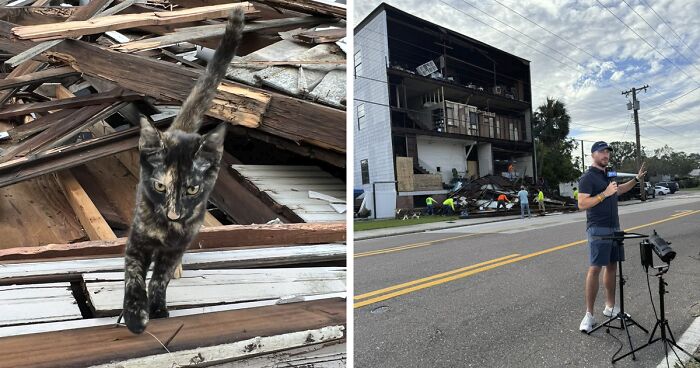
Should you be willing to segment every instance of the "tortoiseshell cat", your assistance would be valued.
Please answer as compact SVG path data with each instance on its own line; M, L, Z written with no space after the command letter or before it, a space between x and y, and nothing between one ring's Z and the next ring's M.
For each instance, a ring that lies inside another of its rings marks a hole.
M205 135L197 134L199 127L241 39L244 15L238 7L230 15L222 41L205 71L198 80L172 125L164 133L158 130L142 117L139 145L141 170L135 213L126 245L125 260L125 285L123 313L127 327L133 333L142 333L145 329L149 319L167 317L166 290L175 268L180 262L184 252L199 231L204 218L208 198L217 178L223 151L226 124L222 123ZM147 289L145 284L147 270L153 260L154 264L152 276Z

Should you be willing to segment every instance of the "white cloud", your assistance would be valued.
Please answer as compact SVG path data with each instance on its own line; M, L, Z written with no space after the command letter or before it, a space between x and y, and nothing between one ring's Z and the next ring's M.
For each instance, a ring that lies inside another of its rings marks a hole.
M429 2L417 0L387 0L388 4L531 61L533 108L537 108L549 96L557 97L567 104L572 120L572 137L589 140L634 140L634 129L626 106L627 100L620 91L646 84L650 85L649 92L638 95L643 105L640 111L642 143L649 150L668 144L676 150L700 153L700 89L675 102L656 109L650 109L700 85L700 56L684 46L665 24L641 0L628 0L629 4L652 26L670 42L673 47L661 38L622 2L607 0L600 0L667 58L671 59L678 67L674 66L641 40L594 0L578 1L573 0L539 1L498 0L582 49L582 51L546 32L492 0L444 0L454 8L440 2ZM683 39L694 50L700 50L700 2L677 0L646 1ZM476 10L467 2L577 61L582 68L498 23ZM355 24L360 21L381 2L376 0L355 1ZM469 16L457 12L455 8L485 22L553 57L547 57L496 31L472 20ZM677 53L676 49L681 51L692 64ZM570 68L562 66L559 61L567 63Z

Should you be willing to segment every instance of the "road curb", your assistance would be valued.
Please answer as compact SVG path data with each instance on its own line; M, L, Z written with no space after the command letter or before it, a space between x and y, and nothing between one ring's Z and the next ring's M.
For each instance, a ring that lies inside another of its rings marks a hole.
M677 344L685 350L692 354L700 347L700 317L697 317L683 334L679 340L677 340ZM673 352L669 351L668 362L668 366L666 362L665 356L657 366L657 368L675 367L676 363L680 363ZM687 363L691 358L681 352L679 352L683 359L682 364Z
M371 234L364 236L361 233L355 232L353 236L353 240L365 240L385 237L390 236L404 235L408 234L419 233L428 231L441 230L460 227L476 225L497 222L515 219L519 218L519 215L507 216L494 218L493 220L475 223L457 224L451 224L444 226L426 229L407 229L390 234L379 234L373 235Z

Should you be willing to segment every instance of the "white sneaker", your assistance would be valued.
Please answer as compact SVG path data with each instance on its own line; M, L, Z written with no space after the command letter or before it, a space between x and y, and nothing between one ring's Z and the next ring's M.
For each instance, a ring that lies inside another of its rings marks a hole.
M609 317L616 316L620 311L619 307L616 305L613 307L612 308L607 306L604 308L603 315Z
M582 321L581 322L579 330L586 333L590 333L596 323L595 318L590 312L587 312Z

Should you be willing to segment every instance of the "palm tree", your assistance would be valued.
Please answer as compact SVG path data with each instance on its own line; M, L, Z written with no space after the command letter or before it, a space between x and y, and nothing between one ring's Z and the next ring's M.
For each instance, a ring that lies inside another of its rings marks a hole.
M537 111L534 112L533 129L534 136L538 138L540 142L549 145L564 140L569 133L569 129L570 117L566 111L564 103L553 98L548 97L545 104L538 107Z

